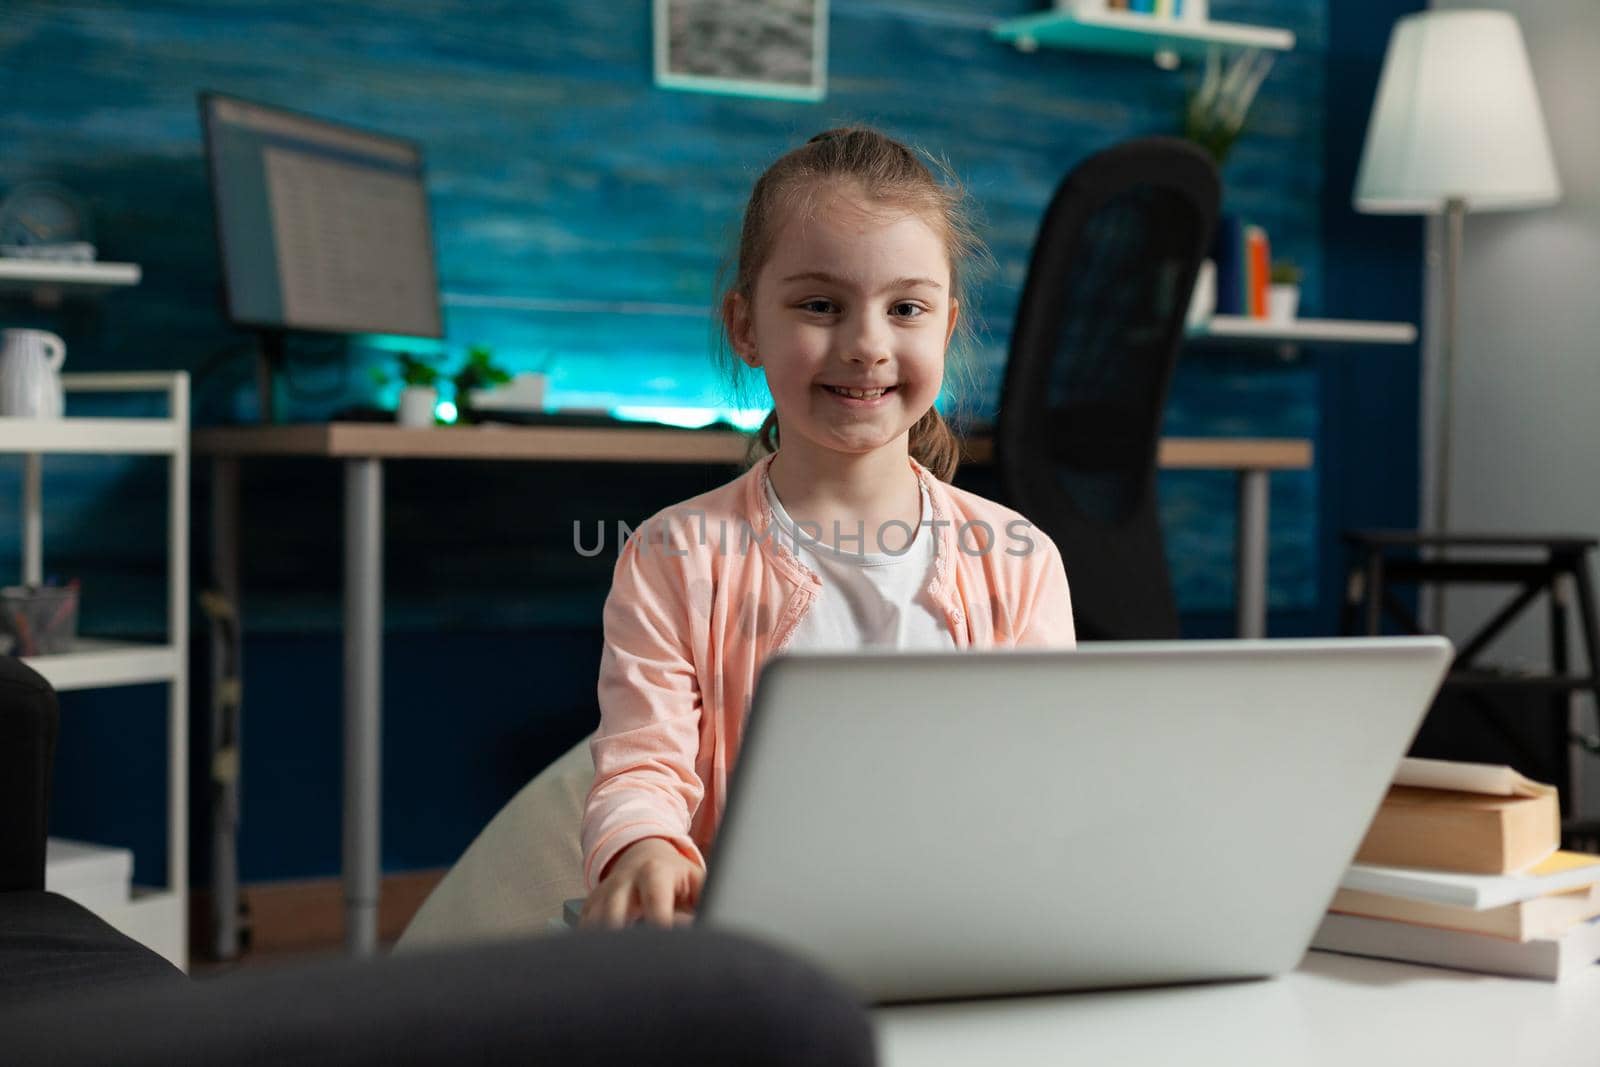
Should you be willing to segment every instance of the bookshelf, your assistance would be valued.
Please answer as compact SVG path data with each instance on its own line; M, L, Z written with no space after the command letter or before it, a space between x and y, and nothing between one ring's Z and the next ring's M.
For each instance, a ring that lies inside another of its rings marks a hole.
M62 375L65 392L162 392L168 398L165 418L74 418L48 419L0 418L0 454L23 457L22 512L22 582L37 585L43 575L42 464L43 454L156 455L168 461L168 593L166 637L156 642L133 642L79 638L68 651L22 657L60 692L165 682L169 691L166 780L150 788L166 802L167 867L164 885L134 886L129 901L95 909L111 925L187 970L188 948L188 701L187 682L189 545L189 378L185 372ZM115 803L133 803L131 798L118 798Z

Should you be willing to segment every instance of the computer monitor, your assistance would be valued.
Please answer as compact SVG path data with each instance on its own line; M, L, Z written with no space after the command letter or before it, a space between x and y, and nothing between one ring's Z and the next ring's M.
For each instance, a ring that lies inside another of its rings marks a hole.
M215 93L202 93L200 103L213 195L228 317L236 324L263 330L262 420L272 421L272 376L282 355L286 331L386 334L441 338L442 320L421 147L414 142Z

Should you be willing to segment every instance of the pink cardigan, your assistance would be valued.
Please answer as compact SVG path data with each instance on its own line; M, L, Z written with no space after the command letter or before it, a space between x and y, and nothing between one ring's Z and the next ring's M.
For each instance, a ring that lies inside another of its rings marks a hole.
M591 744L596 772L581 826L585 876L590 889L618 852L644 837L662 837L701 866L725 805L729 778L761 666L772 655L783 650L821 583L772 532L772 511L765 491L770 456L730 483L658 513L633 533L620 553L604 612L605 639L598 688L602 722ZM943 612L958 648L1075 645L1067 577L1056 545L1016 512L940 481L911 461L929 497L938 544L928 592Z

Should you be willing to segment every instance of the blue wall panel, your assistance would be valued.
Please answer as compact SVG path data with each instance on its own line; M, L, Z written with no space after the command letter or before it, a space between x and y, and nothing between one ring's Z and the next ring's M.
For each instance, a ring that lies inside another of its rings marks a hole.
M1083 155L1132 135L1175 132L1194 68L1169 74L1142 60L1071 52L1021 53L989 36L994 20L1039 9L1031 0L834 0L827 99L809 104L658 90L652 80L648 0L369 3L13 0L0 11L0 191L34 177L59 181L87 198L103 258L141 262L146 280L135 290L49 312L6 300L0 322L47 326L69 341L69 370L181 368L194 372L198 422L225 422L253 415L251 337L224 322L195 96L218 90L417 139L425 146L448 335L441 349L453 367L471 344L487 343L514 369L547 369L556 404L714 406L729 399L710 363L709 307L751 183L767 161L825 126L865 120L944 156L969 187L996 264L974 293L984 328L971 360L978 413L991 412L1036 225L1057 181ZM726 470L651 470L607 480L579 467L544 470L416 464L390 470L389 628L409 632L406 658L392 660L387 714L404 738L395 761L431 751L421 724L466 715L475 742L492 749L543 714L554 735L427 798L444 821L418 816L416 795L389 781L387 862L406 866L449 862L493 808L583 724L609 559L577 560L571 548L572 521L630 521L727 477ZM1354 403L1372 372L1401 392L1415 359L1311 352L1303 360L1194 347L1181 362L1166 425L1170 433L1311 436L1319 445L1319 471L1273 477L1271 599L1276 631L1327 631L1337 593L1336 522L1402 513L1409 483L1340 463L1328 445L1414 457L1415 425L1400 395L1371 434L1328 402ZM1348 196L1348 172L1324 180L1325 136L1358 142L1391 10L1374 0L1350 69L1325 0L1211 0L1214 17L1293 29L1298 48L1280 57L1225 171L1226 208L1267 226L1276 253L1302 265L1306 315L1416 317L1415 292L1368 293L1362 279L1374 255L1326 218ZM160 624L164 486L158 464L51 460L46 463L48 565L85 578L85 622L100 631L147 632ZM338 627L338 472L312 463L247 464L245 475L246 620L258 634L326 634ZM1225 473L1165 473L1159 482L1178 596L1189 633L1225 625L1233 598L1234 483ZM298 709L328 727L337 713L336 643L272 635L246 650L256 668L245 780L281 780L282 757L305 735L269 712L304 689ZM250 807L243 839L247 879L330 873L327 825L303 840L298 828L326 819L332 741L324 729L307 786ZM292 416L309 419L375 397L366 369L387 358L381 340L294 342ZM16 557L17 470L0 467L0 570ZM473 659L470 683L424 692L410 674L449 672L481 635L499 654ZM1381 223L1368 232L1402 283L1417 261ZM530 671L583 692L546 707L524 683ZM578 652L538 636L546 626L579 627ZM197 511L203 512L208 472L196 466ZM155 872L160 849L140 850L141 872Z

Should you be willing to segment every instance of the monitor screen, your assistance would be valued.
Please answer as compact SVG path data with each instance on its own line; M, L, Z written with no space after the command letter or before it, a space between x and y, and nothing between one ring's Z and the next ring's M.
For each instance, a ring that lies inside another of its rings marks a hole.
M201 102L229 317L237 324L274 329L440 337L442 333L437 277L420 148L415 143L208 92Z

